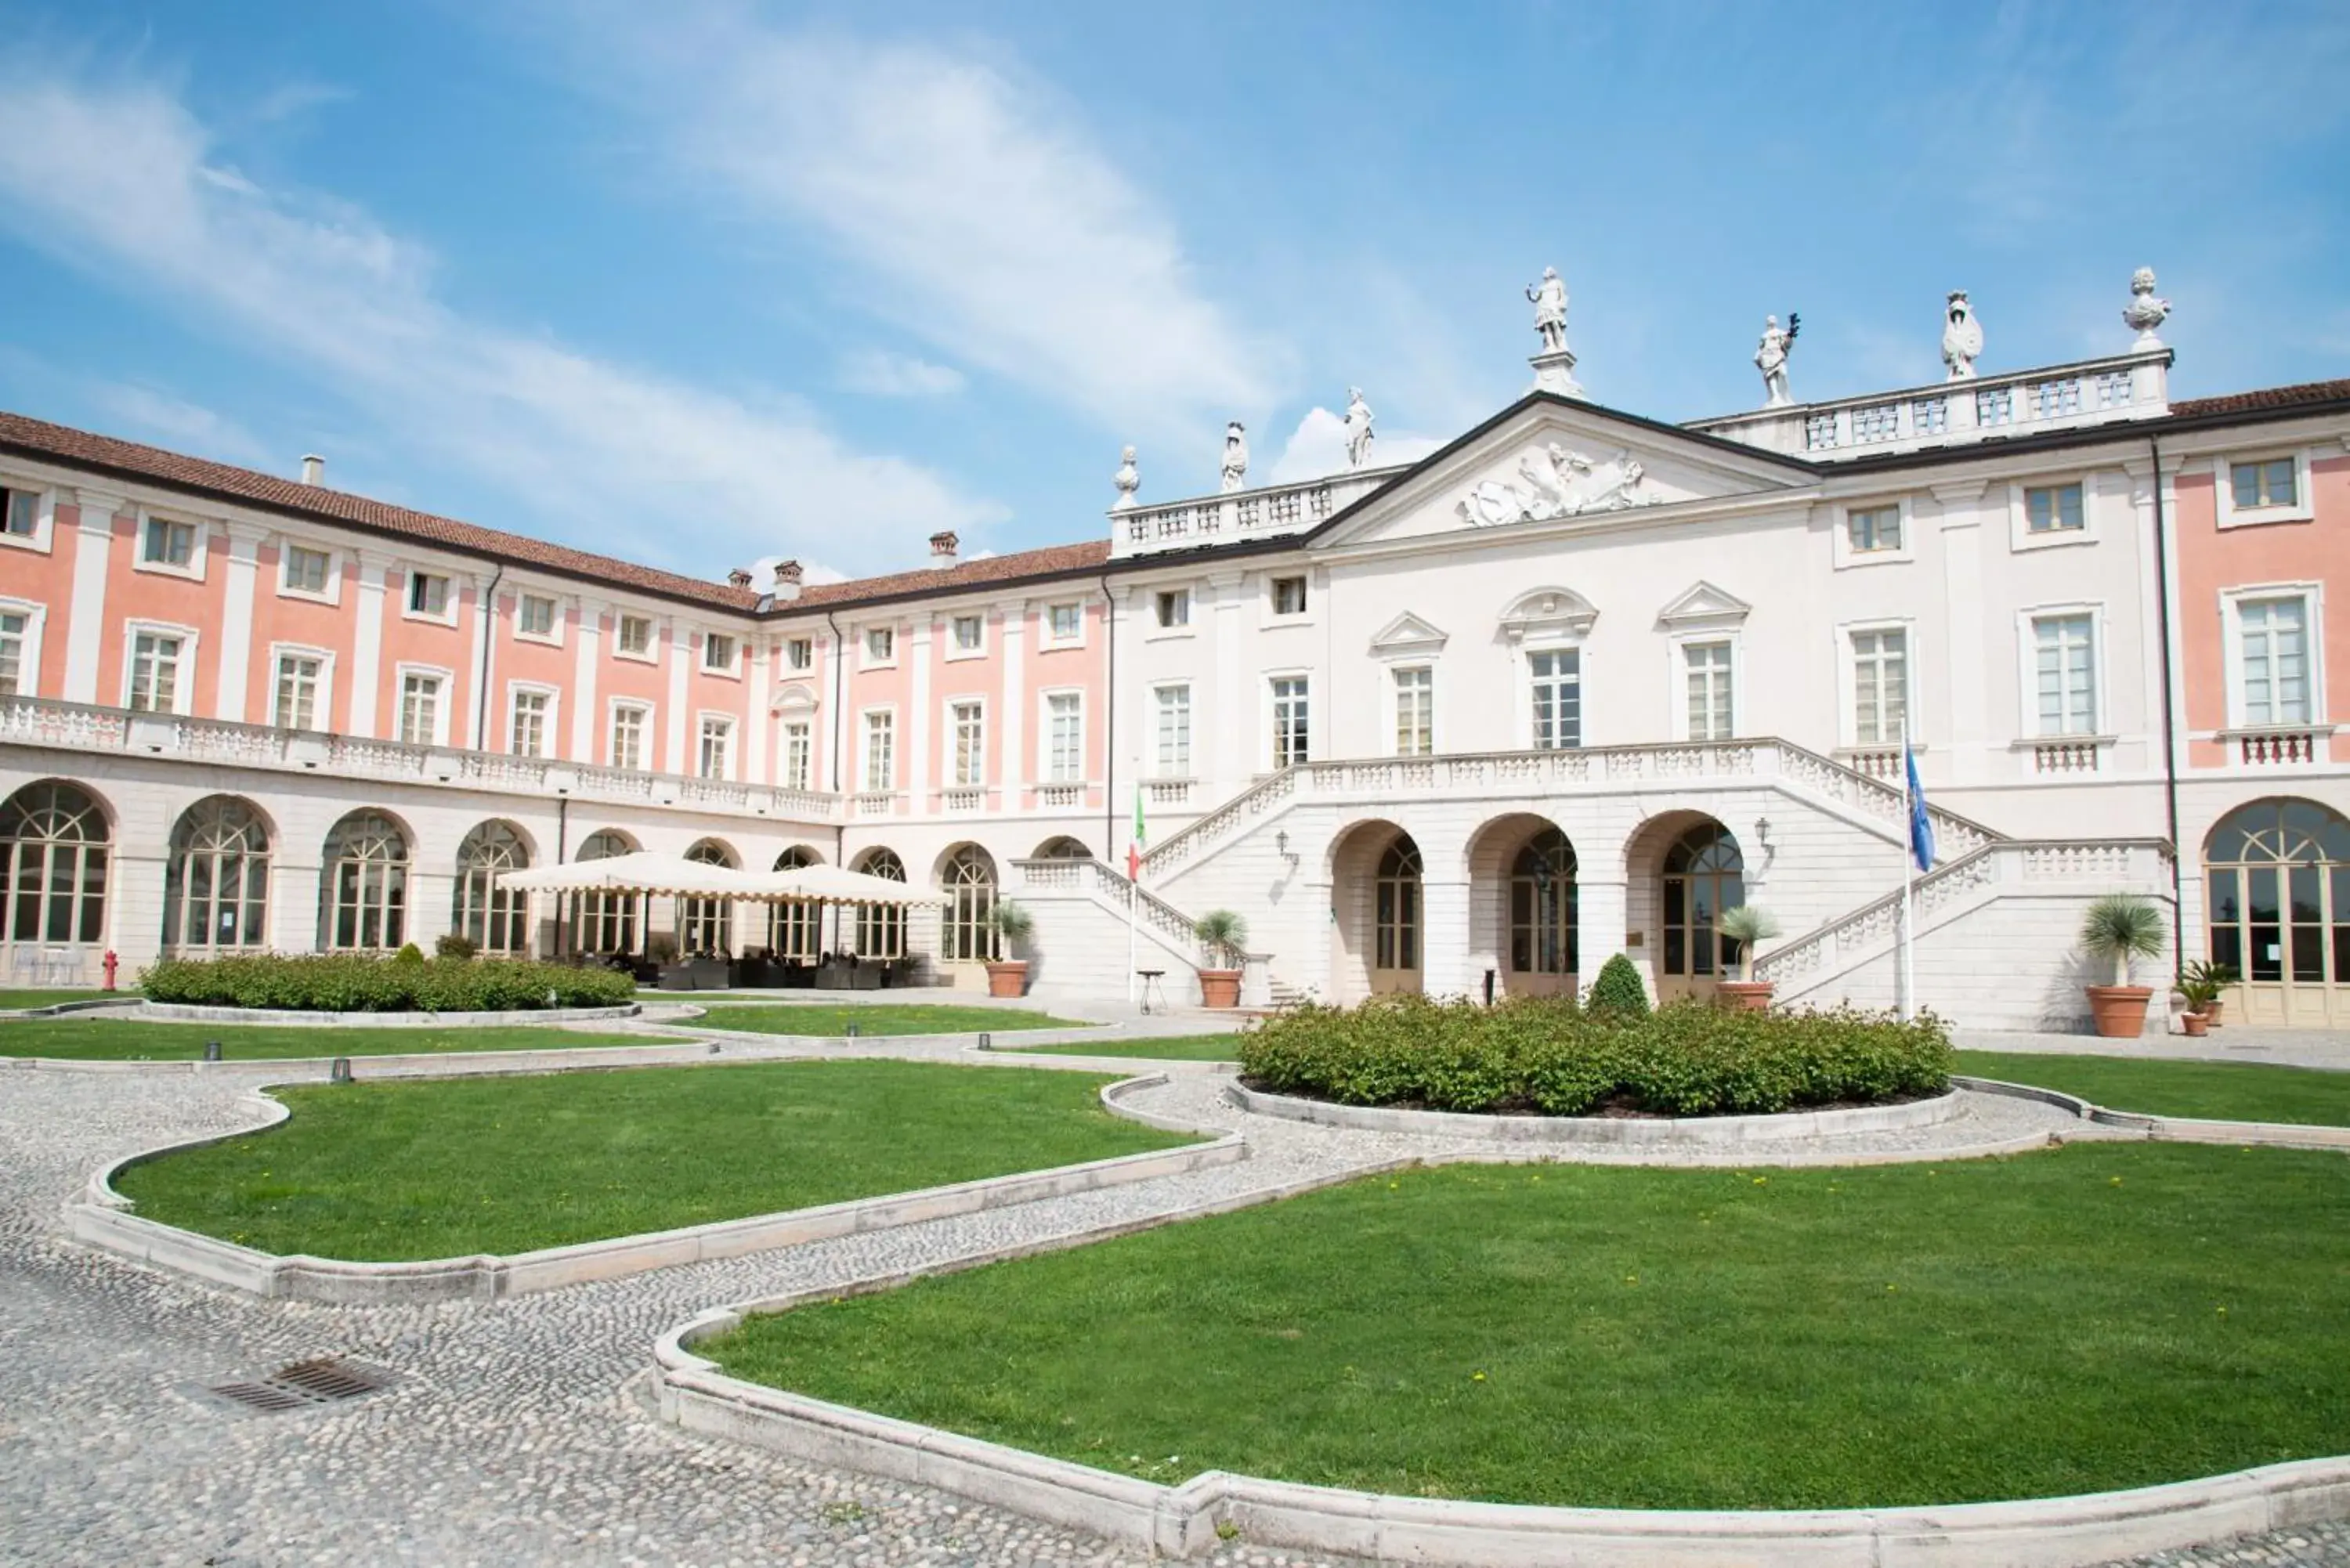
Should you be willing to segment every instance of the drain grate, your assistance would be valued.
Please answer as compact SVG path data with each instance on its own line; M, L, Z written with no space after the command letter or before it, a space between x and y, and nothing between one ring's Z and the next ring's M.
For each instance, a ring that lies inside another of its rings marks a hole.
M220 1398L263 1413L278 1413L352 1400L388 1387L395 1380L391 1374L338 1357L324 1357L291 1364L262 1378L208 1386L207 1392Z

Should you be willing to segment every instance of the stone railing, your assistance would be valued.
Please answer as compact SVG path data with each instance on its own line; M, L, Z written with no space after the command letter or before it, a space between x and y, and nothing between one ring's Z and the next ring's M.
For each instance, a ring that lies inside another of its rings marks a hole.
M1860 814L1897 826L1907 813L1903 788L1783 741L1765 737L1736 740L1305 763L1270 775L1146 852L1145 864L1162 876L1180 867L1213 845L1298 797L1396 799L1487 795L1497 792L1781 780ZM1958 856L1998 836L1970 819L1929 806L1939 849Z
M2313 763L2327 755L2333 725L2282 726L2262 730L2225 732L2222 738L2233 745L2239 763L2249 768Z
M1123 914L1133 905L1139 922L1170 941L1179 950L1196 953L1199 946L1192 918L1148 889L1141 888L1102 861L1090 858L1014 859L1024 888L1036 891L1058 891L1097 897Z
M447 784L494 792L669 806L803 821L837 821L842 803L833 794L725 780L608 768L560 761L166 714L140 713L35 698L0 698L0 742L70 751L144 754L271 771L422 784Z
M1301 483L1269 486L1111 512L1113 556L1122 557L1235 540L1293 534L1313 528L1399 474L1410 465L1346 471Z

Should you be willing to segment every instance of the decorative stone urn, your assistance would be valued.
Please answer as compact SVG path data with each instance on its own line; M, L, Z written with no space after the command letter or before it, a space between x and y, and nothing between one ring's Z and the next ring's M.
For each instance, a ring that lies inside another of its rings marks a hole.
M2143 1034L2147 1010L2153 992L2151 987L2088 985L2084 988L2090 1001L2096 1034L2106 1038L2137 1038Z
M1201 969L1197 970L1203 1006L1212 1009L1232 1009L1238 1007L1243 971L1236 969Z
M985 963L991 998L1017 999L1024 996L1029 963L1025 961L997 961Z
M1775 982L1749 981L1724 981L1717 983L1715 992L1718 1004L1729 1010L1763 1012L1769 1010Z

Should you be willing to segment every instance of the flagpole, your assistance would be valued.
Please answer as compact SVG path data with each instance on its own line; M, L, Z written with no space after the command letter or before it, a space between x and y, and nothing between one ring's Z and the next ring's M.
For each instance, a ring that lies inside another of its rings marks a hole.
M1904 869L1898 951L1899 975L1898 1015L1905 1023L1914 1017L1916 1002L1913 941L1914 904L1913 899L1917 854L1914 824L1917 806L1911 786L1913 764L1907 715L1902 722L1904 811L1901 848Z
M1131 838L1128 857L1129 882L1127 961L1128 999L1129 1008L1135 1006L1138 983L1138 924L1140 896L1139 826L1142 808L1139 779L1134 784L1135 794L1134 825L1130 826Z

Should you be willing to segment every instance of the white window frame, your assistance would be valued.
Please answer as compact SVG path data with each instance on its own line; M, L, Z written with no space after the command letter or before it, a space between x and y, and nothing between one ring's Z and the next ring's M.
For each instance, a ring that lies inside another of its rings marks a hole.
M0 527L0 545L43 555L52 554L53 547L55 513L58 493L50 486L17 481L0 473L0 489L35 496L35 527L32 534L21 535L8 533Z
M612 658L648 664L658 664L661 641L659 618L629 611L615 611L611 638ZM643 650L631 650L626 647L622 635L623 623L631 620L640 621L647 627L647 642Z
M742 680L745 649L743 639L735 633L706 629L700 634L700 647L696 665L701 673L715 678L736 680ZM716 639L726 639L729 657L725 663L713 665L709 659Z
M1900 745L1899 736L1866 742L1858 738L1856 657L1852 639L1856 635L1898 631L1904 635L1904 711L1912 746L1923 751L1920 717L1919 631L1915 618L1877 618L1839 623L1834 629L1838 709L1837 732L1842 749L1868 750ZM2036 697L2033 711L2036 720Z
M1399 757L1434 756L1441 748L1435 683L1436 661L1424 656L1397 658L1382 662L1382 682L1385 688L1384 711L1388 754ZM1402 689L1397 678L1408 672L1425 674L1428 703L1428 751L1424 753L1407 753L1400 750L1402 705Z
M563 645L566 617L562 596L518 588L513 620L513 636L518 640L546 646L559 647ZM525 629L523 615L525 603L536 599L550 606L549 628L546 632L534 632Z
M858 746L856 777L859 794L894 794L897 789L899 742L896 704L878 704L859 710L857 734ZM887 717L889 741L888 777L877 782L871 774L873 729L875 717Z
M1197 597L1189 585L1152 587L1149 620L1146 624L1146 637L1150 639L1186 638L1197 635L1192 612L1198 608ZM1162 602L1171 597L1180 601L1183 618L1171 624L1161 619Z
M782 639L780 650L783 667L787 672L806 672L813 670L815 644L814 637L788 637ZM804 652L805 658L796 657Z
M1729 671L1731 701L1730 735L1715 739L1733 740L1747 735L1742 639L1739 629L1718 628L1675 632L1667 638L1670 674L1672 739L1682 743L1692 740L1688 706L1688 676L1687 649L1692 646L1727 645L1730 650ZM1527 722L1532 726L1531 701L1527 706ZM1578 669L1578 698L1584 672ZM1586 711L1585 704L1578 701L1579 717Z
M642 698L613 697L608 702L604 743L607 766L627 772L653 772L656 709L654 703ZM639 716L638 757L633 763L621 761L617 744L620 716L624 712L632 712Z
M2106 609L2103 601L2074 601L2035 605L2017 610L2018 692L2018 743L2029 745L2052 741L2083 741L2111 738L2115 732L2109 696L2108 646ZM2085 617L2090 621L2095 729L2091 732L2046 735L2040 733L2037 682L2038 620Z
M1153 682L1149 707L1151 777L1166 780L1187 780L1195 776L1194 757L1196 711L1191 700L1195 683L1188 679ZM1180 767L1171 767L1163 754L1160 725L1163 698L1161 694L1180 691L1184 695L1183 708L1184 719Z
M2315 516L2312 482L2312 452L2304 447L2291 451L2254 450L2220 455L2214 460L2216 524L2221 528L2314 521ZM2290 457L2294 465L2296 499L2293 504L2239 509L2234 503L2233 469L2237 462L2256 462Z
M693 777L731 783L736 778L740 765L739 748L735 742L742 726L738 715L722 711L701 711L697 712L692 739L694 750L691 761ZM721 726L721 740L724 752L722 768L716 773L708 772L705 756L710 736L710 727L714 724Z
M137 510L132 543L132 561L134 571L174 577L201 583L205 581L212 529L202 521L170 510L155 511L142 506ZM187 563L150 562L146 556L147 534L151 523L191 528L190 557Z
M1080 687L1059 686L1040 690L1037 694L1038 728L1037 732L1036 782L1045 784L1068 784L1087 783L1089 739L1089 719L1086 691ZM1075 774L1071 777L1057 777L1053 771L1053 700L1065 697L1076 699L1076 734L1075 752Z
M338 607L344 560L341 550L297 539L285 538L279 543L279 569L276 591L279 597ZM326 557L327 562L323 589L312 590L294 585L290 574L294 554L296 550Z
M941 640L944 649L943 659L953 661L986 659L989 649L988 615L983 611L951 612L946 618L945 636ZM979 629L977 641L966 649L958 641L957 624L967 620L976 622Z
M777 727L779 782L782 788L801 791L812 790L815 777L815 727L812 718L790 718L779 721ZM801 753L795 763L794 749L795 731L800 742Z
M560 749L558 743L561 693L559 689L543 682L524 680L508 680L506 688L506 716L505 754L542 760L557 760ZM525 695L537 695L546 699L540 749L530 753L520 753L514 750L515 721L518 699Z
M1591 745L1588 696L1592 683L1592 659L1589 646L1583 639L1572 636L1548 636L1538 638L1529 637L1518 644L1514 651L1513 700L1515 705L1514 733L1516 747L1524 750L1537 750L1532 695L1536 681L1532 667L1533 654L1576 652L1577 734L1574 746L1553 746L1552 750L1579 750ZM1678 683L1671 690L1679 694Z
M1258 726L1260 770L1267 774L1278 772L1284 765L1279 760L1275 739L1278 706L1275 682L1285 680L1302 680L1305 683L1306 731L1304 755L1292 758L1289 766L1315 759L1315 741L1327 715L1319 713L1323 695L1316 692L1315 672L1310 669L1266 670L1261 685L1263 706Z
M1087 645L1088 618L1086 612L1086 600L1081 598L1075 600L1057 600L1045 603L1038 612L1039 641L1042 650L1079 649ZM1056 635L1054 626L1054 612L1065 608L1075 611L1075 631L1066 637Z
M452 628L457 625L462 597L460 580L454 573L409 566L403 569L404 578L399 599L402 619ZM440 577L448 584L444 612L438 614L412 607L416 580L421 577Z
M1847 502L1835 506L1832 537L1833 567L1837 570L1912 562L1915 557L1916 531L1911 497L1904 495ZM1851 521L1853 514L1880 511L1898 508L1901 542L1898 548L1864 551L1854 548L1851 539Z
M988 759L990 718L989 704L983 694L965 693L947 697L942 701L941 725L942 788L958 790L986 787L988 781ZM956 710L966 705L978 709L978 742L974 762L974 776L967 780L956 777L960 739Z
M899 661L902 639L896 623L869 623L858 628L855 634L858 651L858 669L863 670L895 669ZM875 655L871 639L876 632L886 634L889 643L889 651L884 655Z
M1302 567L1296 570L1267 571L1265 577L1265 588L1262 602L1264 624L1268 626L1287 626L1307 624L1313 619L1313 608L1316 597L1312 573ZM1280 582L1292 579L1300 580L1304 586L1302 607L1295 612L1278 610Z
M2223 625L2223 668L2226 722L2230 732L2251 728L2246 713L2243 660L2241 611L2246 603L2300 598L2303 602L2310 689L2310 719L2300 722L2275 722L2261 727L2263 731L2329 727L2324 643L2324 583L2313 580L2244 586L2223 590L2220 596Z
M450 668L418 662L401 661L395 665L391 691L390 734L400 743L422 744L444 748L448 745L452 716L453 671ZM405 694L407 681L411 676L431 677L441 682L434 706L433 734L425 741L409 742L404 738Z
M36 696L40 691L41 651L45 634L47 605L21 599L0 597L0 611L25 616L24 647L19 659L19 696Z
M317 723L307 732L333 732L332 711L336 655L331 649L315 646L283 642L271 642L267 668L268 692L268 723L274 727L285 727L278 724L277 698L281 660L288 657L312 659L319 662L316 698Z
M127 711L130 707L137 638L141 635L175 637L182 640L182 649L176 663L172 706L168 710L148 710L180 716L190 716L194 712L200 638L197 628L145 619L127 619L123 626L122 660L118 705Z
M2010 486L2011 548L2017 552L2097 544L2100 533L2101 495L2096 472L2035 476L2013 482ZM2075 484L2081 489L2083 525L2079 530L2059 530L2039 533L2032 532L2026 497L2028 491L2062 488Z

